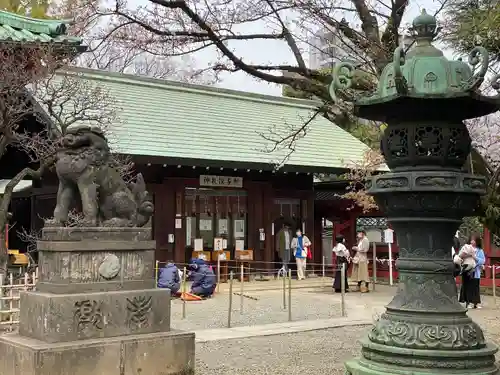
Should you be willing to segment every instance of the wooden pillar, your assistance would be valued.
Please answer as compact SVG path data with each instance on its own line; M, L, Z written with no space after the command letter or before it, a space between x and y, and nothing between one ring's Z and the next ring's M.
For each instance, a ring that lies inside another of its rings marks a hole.
M247 213L248 223L247 228L248 248L254 250L254 260L259 259L259 255L258 236L254 233L258 232L259 219L258 221L259 212L259 208L261 205L257 187L253 182L249 182L245 184L247 195Z
M314 218L314 230L313 237L311 240L313 244L313 259L314 263L322 264L324 251L323 249L322 230L322 217L315 215ZM328 250L331 251L331 249Z
M312 247L313 257L310 261L315 264L314 268L315 272L318 272L318 264L320 264L322 255L321 252L321 239L318 243L315 234L316 229L315 227L317 223L314 216L314 192L310 192L307 196L306 200L301 203L306 206L303 209L302 216L306 224L305 233L310 239L312 243ZM321 222L319 222L319 227L321 231Z
M155 192L154 230L157 249L156 255L156 259L163 262L173 257L175 262L179 261L174 255L174 244L168 244L168 234L175 234L174 230L175 224L175 190L169 181L166 181L157 187Z
M263 196L261 184L255 183L249 183L247 191L248 195L248 248L253 250L254 258L255 261L262 261L264 258L264 254L263 246L260 241L259 234L259 228L265 228L263 209ZM266 233L267 237L271 233Z
M185 185L181 179L175 183L175 208L174 221L173 232L175 236L174 253L174 258L176 262L186 263L186 256L185 252L186 242L186 221L184 217L185 191ZM180 229L175 223L180 224Z
M165 221L163 208L164 204L164 197L165 193L163 189L163 185L155 186L157 189L149 189L154 192L154 203L153 224L152 222L153 230L153 238L156 242L156 246L155 259L159 261L164 261L163 256L164 240L164 236L162 232L162 222Z
M344 236L348 245L348 249L352 248L352 247L357 245L356 220L358 216L358 214L354 212L351 212L349 216L348 223L348 225L344 233L342 233Z
M487 265L491 266L495 263L491 260L492 248L492 243L491 232L487 229L489 228L484 227L483 232L483 248L487 261ZM491 272L485 272L486 279L487 278L492 278L493 274L494 271L495 273L494 267L490 268Z
M269 271L276 268L271 262L273 262L275 257L274 256L273 236L271 234L271 230L273 222L273 212L272 208L274 203L274 194L272 186L270 182L268 182L261 191L261 216L263 220L263 224L262 228L264 228L266 235L264 246L264 259L263 259L266 263L266 269Z

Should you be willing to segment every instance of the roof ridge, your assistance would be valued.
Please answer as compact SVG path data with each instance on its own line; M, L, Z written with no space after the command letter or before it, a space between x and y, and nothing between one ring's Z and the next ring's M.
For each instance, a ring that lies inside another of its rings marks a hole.
M314 100L291 98L249 92L206 85L189 83L178 81L153 78L126 73L111 72L102 70L78 67L69 67L60 71L61 73L68 72L66 73L82 74L87 77L93 79L121 81L126 80L133 81L129 84L144 85L148 85L181 91L196 92L207 95L218 95L240 99L253 101L266 102L288 106L313 109L322 104L320 101Z
M66 34L67 30L67 24L72 21L65 20L38 19L20 15L2 10L0 10L0 24L9 26L16 29L23 29L35 34L46 34L52 37L58 37Z

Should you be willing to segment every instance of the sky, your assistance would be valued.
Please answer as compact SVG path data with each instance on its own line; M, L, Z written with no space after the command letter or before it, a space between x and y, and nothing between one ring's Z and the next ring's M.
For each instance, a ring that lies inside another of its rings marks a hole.
M270 40L256 40L240 42L232 46L237 55L243 58L245 62L257 64L287 64L296 65L292 53L284 41ZM231 73L227 72L220 75L221 81L216 84L216 86L231 89L279 96L281 93L281 87L275 84L270 84L261 80L256 79L246 73L242 72ZM440 2L431 0L410 0L410 4L406 12L403 20L403 24L410 24L413 19L420 14L422 8L426 9L427 13L432 14L440 7ZM214 49L210 50L207 49L200 53L193 55L197 66L207 66L208 63L217 59L217 53ZM260 25L252 24L252 30L242 30L242 32L265 32L265 25ZM447 55L451 55L451 51L445 51ZM304 53L304 57L308 58L308 53ZM262 30L255 29L260 27Z

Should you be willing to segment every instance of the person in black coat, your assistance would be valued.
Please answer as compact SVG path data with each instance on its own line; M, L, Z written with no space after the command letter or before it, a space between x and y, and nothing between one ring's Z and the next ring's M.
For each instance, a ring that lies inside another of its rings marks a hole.
M336 257L336 265L337 269L335 275L333 286L333 288L337 294L341 292L341 282L342 276L341 267L345 264L345 269L344 282L345 290L347 293L349 288L348 283L347 271L349 266L350 260L350 255L348 250L344 244L345 240L343 236L337 235L335 240L336 244L332 250Z

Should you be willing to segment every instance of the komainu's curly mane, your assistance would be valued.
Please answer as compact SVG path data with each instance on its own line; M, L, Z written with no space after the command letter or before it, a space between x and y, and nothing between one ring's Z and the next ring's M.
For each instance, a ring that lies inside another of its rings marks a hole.
M62 146L57 155L56 170L59 180L59 186L53 223L57 225L63 225L67 222L69 210L80 199L84 218L83 225L92 226L143 226L148 222L154 211L152 202L141 174L137 174L136 181L130 184L126 184L117 169L112 165L109 146L106 138L100 129L86 126L72 128L62 139Z

